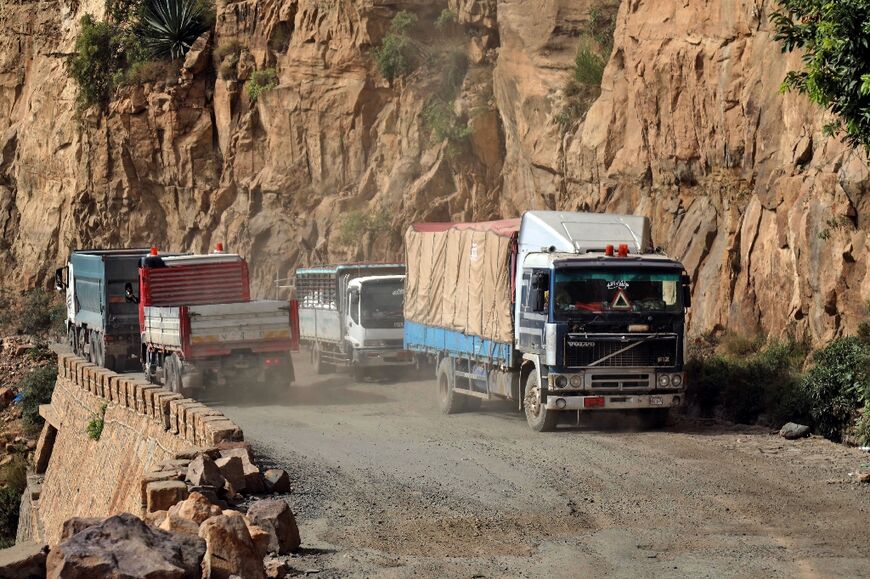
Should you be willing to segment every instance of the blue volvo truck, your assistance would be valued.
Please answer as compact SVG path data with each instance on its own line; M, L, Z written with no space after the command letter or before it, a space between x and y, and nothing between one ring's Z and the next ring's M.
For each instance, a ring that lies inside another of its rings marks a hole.
M437 223L412 225L405 234L406 265L404 346L435 366L440 408L447 414L476 408L482 400L498 398L517 401L533 431L553 430L564 414L597 411L635 411L659 424L666 420L670 409L682 405L685 391L684 361L686 309L692 304L689 278L681 263L653 249L648 218L638 216L544 211L528 211L520 219L464 224Z
M140 365L141 346L138 307L133 296L133 288L138 288L138 268L140 259L148 255L150 249L114 249L110 250L73 250L67 265L55 271L55 289L66 293L67 313L66 327L68 344L75 353L100 366L119 371L135 368Z

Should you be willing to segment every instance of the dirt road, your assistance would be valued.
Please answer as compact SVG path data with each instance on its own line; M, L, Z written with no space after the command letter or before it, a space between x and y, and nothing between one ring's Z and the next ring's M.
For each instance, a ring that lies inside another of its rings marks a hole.
M598 576L631 577L661 576L854 577L870 575L870 485L852 483L849 474L870 462L868 454L813 438L790 443L763 430L684 422L660 432L638 432L598 425L538 435L527 428L524 418L507 404L490 402L478 413L444 416L437 411L432 381L353 384L347 376L317 378L302 366L290 397L266 404L218 403L240 425L257 450L290 471L296 489L290 500L300 522L306 552L293 566L321 576L586 577Z

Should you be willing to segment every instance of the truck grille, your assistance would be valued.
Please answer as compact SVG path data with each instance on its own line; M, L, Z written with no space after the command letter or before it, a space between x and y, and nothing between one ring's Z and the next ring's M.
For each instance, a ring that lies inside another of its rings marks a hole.
M596 367L604 368L617 367L674 367L677 360L676 354L677 342L676 336L648 339L644 341L642 337L629 337L625 340L619 339L590 339L584 336L569 336L565 337L565 367L586 367L608 356L612 356L594 365ZM627 348L628 349L616 355L611 355ZM642 342L630 348L633 343Z

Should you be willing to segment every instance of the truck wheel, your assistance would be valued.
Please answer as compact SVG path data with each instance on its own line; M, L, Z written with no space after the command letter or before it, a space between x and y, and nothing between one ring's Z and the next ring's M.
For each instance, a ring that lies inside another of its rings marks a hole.
M535 432L548 432L554 430L558 422L559 414L555 411L548 411L540 401L539 396L540 389L538 372L537 369L531 372L526 379L524 403L524 408L528 424Z
M75 326L69 326L67 330L67 343L71 350L74 354L78 355L78 343L76 335Z
M166 358L164 364L164 377L165 387L174 393L182 394L182 369L181 362L176 354L172 354Z
M650 409L641 411L641 417L644 428L651 429L660 429L667 426L670 416L670 409L664 408L658 408L656 409Z
M332 372L332 366L323 361L322 352L319 345L315 344L312 350L312 361L315 373L319 375L323 375Z
M89 358L91 362L99 367L104 367L104 362L102 342L99 332L91 332L89 343Z
M354 383L362 383L365 381L366 373L365 369L358 365L353 365L351 369L351 373Z
M439 405L443 414L453 414L465 410L467 397L457 394L454 389L455 378L451 361L449 358L443 358L438 366L437 377L439 401Z

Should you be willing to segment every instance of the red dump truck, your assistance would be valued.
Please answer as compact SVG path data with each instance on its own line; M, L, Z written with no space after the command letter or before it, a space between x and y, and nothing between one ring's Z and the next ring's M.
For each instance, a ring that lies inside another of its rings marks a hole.
M151 254L141 260L139 271L139 310L144 372L149 380L180 393L209 386L229 384L240 387L263 385L285 390L294 380L294 370L290 352L298 349L298 312L294 302L271 300L251 300L247 262L240 256L220 252L203 255L160 255L153 248Z

